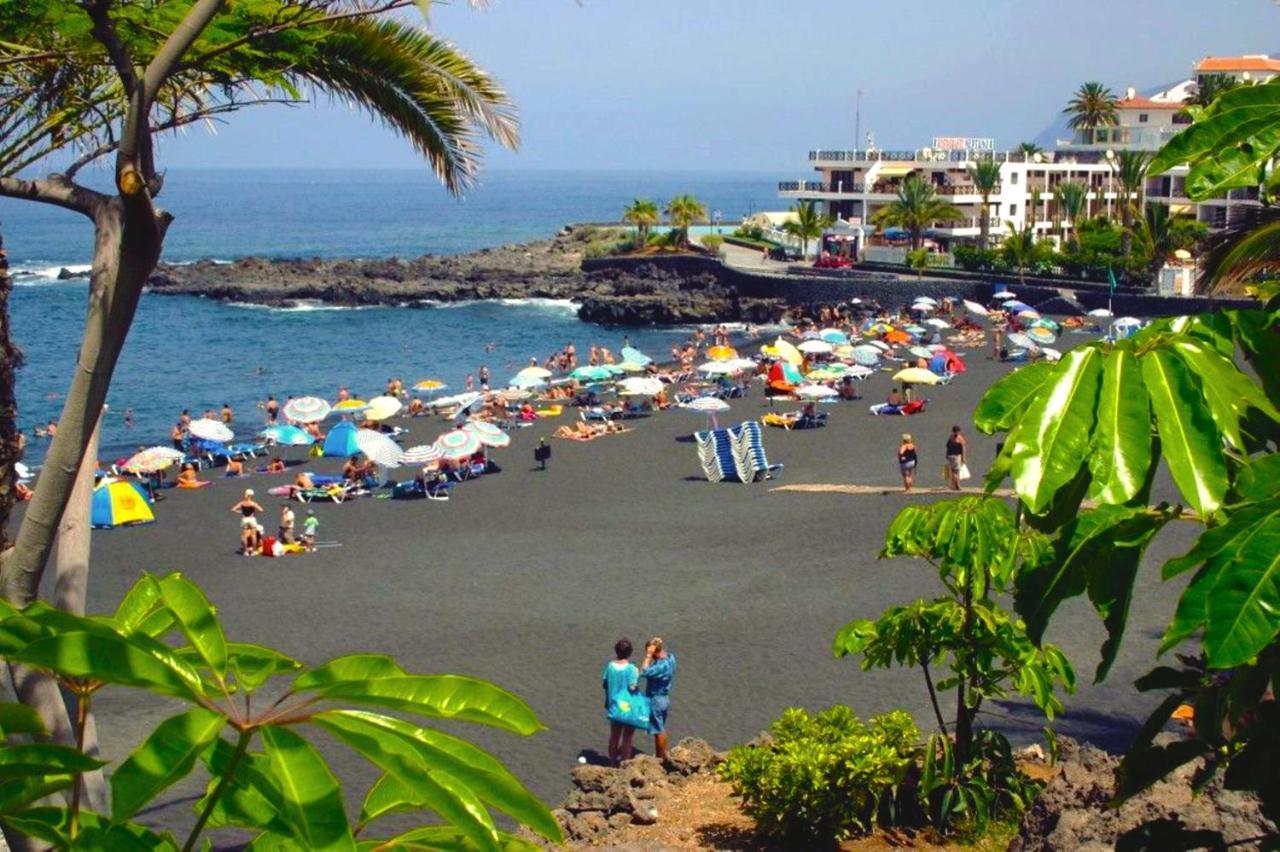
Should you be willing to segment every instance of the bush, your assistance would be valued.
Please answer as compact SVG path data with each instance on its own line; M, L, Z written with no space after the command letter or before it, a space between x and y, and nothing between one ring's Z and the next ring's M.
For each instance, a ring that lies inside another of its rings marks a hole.
M616 247L616 244L600 241L596 241L587 244L583 250L583 254L584 258L598 258L607 256L613 253Z
M744 225L739 227L733 232L733 236L754 241L763 241L765 237L763 228L756 226L748 226Z
M700 241L704 248L713 254L718 254L725 238L717 234L710 234L701 237Z
M984 249L974 246L960 245L953 248L953 254L956 264L967 271L1006 271L1001 267L1005 265L998 252L991 249Z
M873 826L881 806L914 766L920 735L910 715L898 710L861 722L847 706L835 706L814 716L799 708L789 708L771 727L772 741L764 745L734 746L719 771L742 800L744 811L753 818L762 832L789 845L831 844Z

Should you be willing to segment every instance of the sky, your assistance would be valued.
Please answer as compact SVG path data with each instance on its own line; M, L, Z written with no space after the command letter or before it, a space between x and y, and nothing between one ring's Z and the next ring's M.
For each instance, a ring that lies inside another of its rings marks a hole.
M882 148L916 148L938 135L992 136L1002 149L1035 137L1054 121L1073 90L1085 80L1101 80L1120 94L1130 84L1142 90L1188 77L1195 61L1206 55L1280 52L1280 7L1272 0L716 0L496 0L485 11L436 1L430 23L497 77L517 102L523 141L517 154L490 149L485 166L504 169L769 171L804 176L808 149L853 147L856 93L861 88L861 127ZM213 135L198 129L163 145L162 160L167 167L413 167L421 164L405 141L343 105L323 102L296 108L262 107L235 115Z

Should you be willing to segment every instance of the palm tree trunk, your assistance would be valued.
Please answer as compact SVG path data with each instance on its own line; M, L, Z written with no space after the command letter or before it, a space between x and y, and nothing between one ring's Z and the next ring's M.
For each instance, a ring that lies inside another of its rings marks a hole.
M982 208L980 216L980 243L979 248L983 250L987 250L989 243L989 195L983 195L982 200Z

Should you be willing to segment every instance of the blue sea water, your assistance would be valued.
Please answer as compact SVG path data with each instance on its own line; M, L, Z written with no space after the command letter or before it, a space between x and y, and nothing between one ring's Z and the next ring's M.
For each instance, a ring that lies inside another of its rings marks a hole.
M162 443L181 408L199 413L229 402L241 419L240 434L250 434L262 420L255 406L269 394L333 396L340 384L364 394L376 393L392 375L410 381L438 377L458 389L484 363L499 384L535 356L540 360L572 341L582 352L595 342L617 351L624 337L659 358L688 335L688 329L609 329L580 322L572 304L559 302L488 302L428 308L274 309L226 304L193 297L145 295L113 379L103 437L103 458L112 458L144 444ZM175 262L260 255L274 257L379 257L461 252L549 236L570 221L616 221L623 206L636 196L662 201L688 191L732 223L753 210L777 208L768 174L712 173L648 173L492 172L463 201L449 197L425 171L310 171L176 170L169 172L160 202L176 216L166 239L164 260ZM10 306L15 336L27 359L19 377L19 422L25 429L58 417L80 339L87 288L84 279L56 282L58 268L88 265L93 235L88 220L55 208L0 198L0 222L16 282ZM125 409L133 409L133 428L124 426Z

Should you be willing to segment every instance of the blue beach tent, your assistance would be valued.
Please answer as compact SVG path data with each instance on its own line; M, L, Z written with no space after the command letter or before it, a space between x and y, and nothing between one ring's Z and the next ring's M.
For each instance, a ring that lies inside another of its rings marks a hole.
M329 431L323 446L323 455L331 457L347 457L355 455L360 452L356 442L356 436L357 430L354 424L348 421L344 421L337 424Z
M121 526L154 522L155 518L149 504L150 500L141 485L131 480L105 478L96 485L92 494L91 511L91 524L93 528L107 529Z

